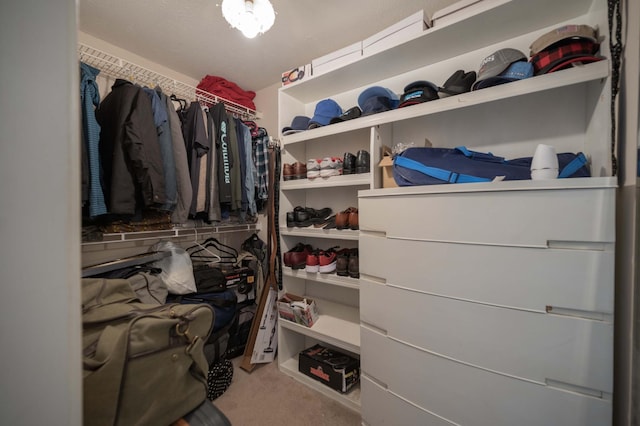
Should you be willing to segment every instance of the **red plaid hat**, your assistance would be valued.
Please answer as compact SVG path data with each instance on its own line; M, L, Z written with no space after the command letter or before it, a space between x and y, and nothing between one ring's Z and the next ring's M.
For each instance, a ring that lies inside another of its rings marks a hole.
M582 58L583 62L593 62L603 59L595 55L599 49L599 43L586 39L571 39L564 43L557 44L532 56L530 60L534 67L535 76L544 74L564 68L561 66L567 62L573 63L576 62L576 58Z

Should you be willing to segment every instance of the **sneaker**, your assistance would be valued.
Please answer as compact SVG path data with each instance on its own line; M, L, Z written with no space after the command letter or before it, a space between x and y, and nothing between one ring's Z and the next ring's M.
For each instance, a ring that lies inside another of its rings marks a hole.
M319 273L332 273L336 271L337 261L337 253L333 247L324 251L321 251L318 256L319 260Z
M306 260L306 264L305 268L306 272L311 273L315 273L319 272L319 256L322 251L320 250L315 250L307 254Z
M307 179L314 179L320 176L321 165L321 161L318 159L309 159L307 162L306 169L306 173Z
M342 159L335 157L326 157L321 161L320 172L320 176L323 177L339 176L342 175L343 169L343 164Z
M302 243L298 243L297 245L283 255L283 262L285 266L290 267L295 270L305 268L307 255L313 251L312 247L310 245L306 245Z

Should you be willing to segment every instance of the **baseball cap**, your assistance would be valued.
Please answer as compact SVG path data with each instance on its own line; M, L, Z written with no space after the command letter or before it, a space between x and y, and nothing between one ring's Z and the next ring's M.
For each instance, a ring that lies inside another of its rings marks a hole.
M597 29L587 25L564 25L544 34L535 40L530 46L530 56L533 56L559 42L570 39L581 39L590 41L594 43L598 43L597 36Z
M316 105L315 111L313 116L309 122L309 129L330 124L330 120L341 115L342 111L341 107L332 99L327 99L319 101Z
M381 86L373 86L364 90L358 97L358 105L362 111L362 115L368 115L397 108L399 104L399 99L397 95L389 89Z
M282 134L285 135L293 134L307 130L309 124L310 118L305 116L295 116L292 121L290 126L284 127L282 130Z
M333 124L341 122L346 121L360 117L362 115L362 111L361 110L358 106L354 106L341 114L340 116L332 118L330 121L330 124Z
M441 97L446 97L452 95L456 95L470 91L473 84L476 80L477 75L475 71L466 72L463 70L456 70L446 81L443 86L438 88Z
M582 58L582 63L593 62L603 59L595 54L599 51L599 43L586 39L568 39L538 53L531 58L531 63L533 64L535 74L539 75L551 72L552 69L557 70L557 67L561 67L563 63L573 60L573 64L577 58Z
M482 61L477 75L478 79L472 86L472 90L476 90L477 86L483 80L492 77L496 77L505 71L512 63L520 61L527 61L527 57L519 50L511 48L506 48L497 51L486 57Z
M481 81L476 85L474 85L474 90L479 90L485 88L507 83L532 77L534 73L533 65L526 61L518 61L511 64L504 72L497 76L487 78Z
M422 80L413 82L406 86L405 86L403 95L400 97L398 109L404 107L437 99L439 99L437 86L430 82Z

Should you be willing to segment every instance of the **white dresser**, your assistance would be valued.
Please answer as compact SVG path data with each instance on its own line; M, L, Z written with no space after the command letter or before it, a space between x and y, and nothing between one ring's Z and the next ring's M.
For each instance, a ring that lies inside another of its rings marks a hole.
M610 424L612 415L615 210L616 179L604 177L544 181L529 181L412 187L359 192L361 269L360 294L362 372L361 397L363 423L373 425L547 425L578 426Z

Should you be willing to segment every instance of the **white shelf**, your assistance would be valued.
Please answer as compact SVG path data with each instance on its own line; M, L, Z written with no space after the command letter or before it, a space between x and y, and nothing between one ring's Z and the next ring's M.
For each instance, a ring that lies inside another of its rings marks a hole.
M367 116L282 137L283 144L287 145L327 136L410 119L483 104L569 86L577 84L583 84L608 77L610 65L608 59L586 65L509 83L432 101Z
M359 279L339 276L335 274L308 273L304 270L294 270L290 268L284 268L282 273L286 276L304 279L308 281L313 281L318 283L329 284L337 286L355 289L360 289Z
M317 178L312 180L308 179L302 179L286 181L282 181L279 188L283 191L292 190L304 190L320 188L338 187L357 186L369 186L371 179L371 173L363 173L361 174L356 174L336 176L325 178Z
M478 192L519 191L555 190L578 189L609 188L614 188L618 185L616 177L589 177L585 178L572 178L545 180L536 181L532 180L522 180L482 183L448 184L436 185L427 185L413 186L367 190L359 191L359 197L377 197L453 193Z
M293 228L281 227L280 232L281 236L309 237L318 238L349 240L358 240L360 231L344 229L345 230L314 228L310 227L306 228Z
M363 57L358 61L324 74L308 78L280 89L284 93L304 103L308 103L380 81L413 70L467 53L549 26L589 13L592 0L564 0L560 2L553 0L498 0L485 2L487 8L472 15L465 16L457 21L453 19L446 25L434 26L411 40L383 51Z
M280 318L279 323L281 327L327 343L334 346L356 354L360 354L360 329L359 312L358 308L314 298L318 307L319 317L317 321L312 327L308 327Z
M343 394L305 375L298 370L298 358L292 358L279 364L280 371L307 385L315 390L354 411L359 412L360 410L360 384L358 384L347 393Z

